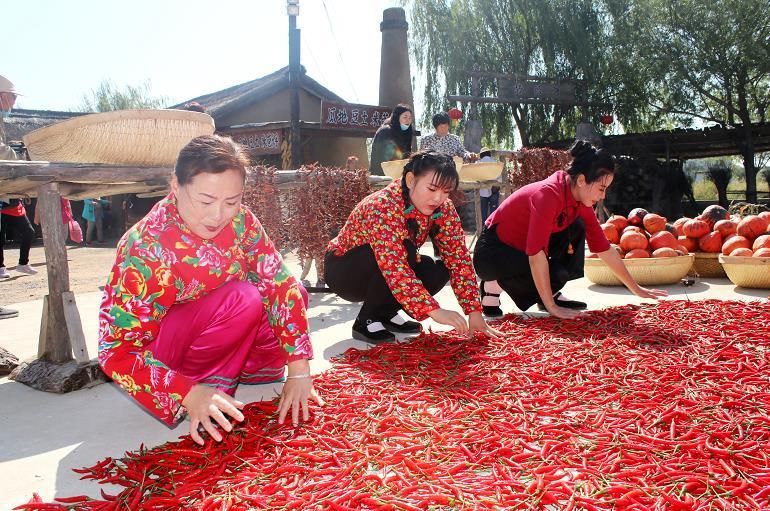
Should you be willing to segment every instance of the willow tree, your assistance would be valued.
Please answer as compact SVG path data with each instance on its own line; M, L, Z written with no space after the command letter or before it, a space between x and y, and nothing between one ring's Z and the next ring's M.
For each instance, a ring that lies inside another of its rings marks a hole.
M165 97L156 97L152 95L149 80L139 85L126 85L121 89L109 80L103 80L99 86L83 96L80 110L86 112L104 112L129 109L152 109L161 108L169 102Z
M434 112L448 108L447 95L467 95L471 93L471 80L466 71L473 70L524 76L580 80L578 99L585 102L613 104L616 113L628 125L642 125L646 118L643 100L632 92L635 72L624 55L614 47L615 28L605 3L579 0L406 0L411 12L411 50L418 68L425 78L425 119ZM479 114L488 140L511 143L514 127L524 145L574 136L574 129L584 112L575 106L512 104L481 104ZM481 96L497 95L495 80L482 78L479 82ZM594 120L601 112L601 107L588 107L586 113ZM618 78L619 70L631 76L627 82Z
M754 142L749 127L752 122L767 122L770 102L770 3L766 0L712 0L708 2L697 0L616 0L619 21L634 20L627 25L627 39L640 54L636 64L646 76L649 91L658 92L648 97L651 110L675 120L679 124L689 125L695 121L716 123L735 128L742 137L741 149L746 177L746 194L749 201L756 202L756 173Z

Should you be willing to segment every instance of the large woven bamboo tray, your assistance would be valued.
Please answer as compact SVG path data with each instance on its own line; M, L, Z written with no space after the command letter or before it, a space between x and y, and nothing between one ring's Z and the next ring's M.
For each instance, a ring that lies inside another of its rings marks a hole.
M28 133L23 139L32 160L86 163L95 163L146 166L164 166L173 165L181 148L196 136L213 134L214 130L214 121L208 114L179 110L120 110L75 117Z
M385 161L381 162L381 167L385 175L394 179L400 179L403 173L404 166L408 163L409 159L401 159L399 160ZM462 158L457 157L453 157L458 172L460 172L461 180L465 181L467 180L462 178L461 169L464 167Z
M459 168L458 168L461 181L466 182L488 181L493 180L499 177L503 171L504 165L503 163L493 162L477 162L479 163L464 164Z
M694 258L692 254L683 256L664 258L624 259L623 261L635 281L641 285L661 285L677 283L688 274L692 266ZM584 273L588 280L598 285L617 286L624 285L601 259L590 258L585 260Z
M770 289L770 257L748 257L728 256L720 255L719 260L724 268L728 278L737 286L748 288Z
M694 252L695 259L693 267L698 276L704 278L726 278L727 276L723 267L719 260L721 254L717 253Z

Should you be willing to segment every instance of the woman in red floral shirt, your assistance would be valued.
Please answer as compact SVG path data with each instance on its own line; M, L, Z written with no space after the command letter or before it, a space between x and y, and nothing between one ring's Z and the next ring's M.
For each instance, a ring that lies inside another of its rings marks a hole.
M292 276L254 214L241 204L248 158L242 148L230 139L217 136L203 136L192 140L178 155L170 193L124 235L117 248L117 259L108 280L100 310L99 360L104 372L156 417L172 426L185 410L191 419L190 434L197 443L204 444L198 430L201 425L217 442L223 438L219 429L231 431L231 420L241 421L243 404L232 397L238 383L260 383L283 380L285 367L289 366L279 405L279 423L291 409L293 424L298 422L300 408L308 420L307 398L323 403L312 387L308 359L313 358L306 316L307 294Z
M480 332L495 335L495 331L489 328L482 317L477 284L459 217L448 195L458 187L459 177L453 161L450 157L430 150L413 154L404 169L402 178L362 200L353 211L339 234L328 246L325 262L325 280L330 289L346 300L364 303L353 326L353 338L373 343L392 341L395 337L391 332L415 333L420 331L420 323L405 320L398 313L401 308L414 319L423 320L429 317L439 323L451 326L462 334ZM441 308L433 297L450 280L453 290L468 320L457 312ZM442 260L437 261L419 253L419 249L430 235Z

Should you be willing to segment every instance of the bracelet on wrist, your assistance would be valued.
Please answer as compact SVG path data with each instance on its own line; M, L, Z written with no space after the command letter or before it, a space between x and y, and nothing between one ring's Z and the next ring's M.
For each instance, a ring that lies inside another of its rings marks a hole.
M305 374L289 376L287 376L284 378L288 380L291 379L299 379L312 378L312 376L309 372Z

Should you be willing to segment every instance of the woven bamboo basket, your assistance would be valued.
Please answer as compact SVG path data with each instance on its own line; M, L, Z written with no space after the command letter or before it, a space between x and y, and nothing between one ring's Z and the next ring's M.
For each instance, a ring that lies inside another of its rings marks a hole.
M692 266L694 257L690 255L666 258L623 259L623 261L632 277L641 285L661 285L677 283L688 274ZM596 258L585 259L584 271L586 279L598 285L617 286L623 285L608 266L600 259Z
M723 266L728 277L736 286L748 288L770 289L770 257L748 257L728 256L720 255L719 260Z
M492 162L478 162L480 163L465 164L460 168L458 169L459 171L461 181L468 182L487 181L496 179L500 176L504 167L504 163Z
M706 278L726 278L727 276L723 267L719 260L720 254L716 253L694 252L695 259L693 268L699 277Z
M401 177L403 173L404 166L408 163L409 159L398 159L400 160L384 161L381 163L381 167L385 175L395 180Z
M114 164L145 166L166 166L173 165L181 148L196 136L209 135L214 132L214 121L209 115L198 112L178 110L119 110L76 117L28 133L23 139L32 159L49 161Z

